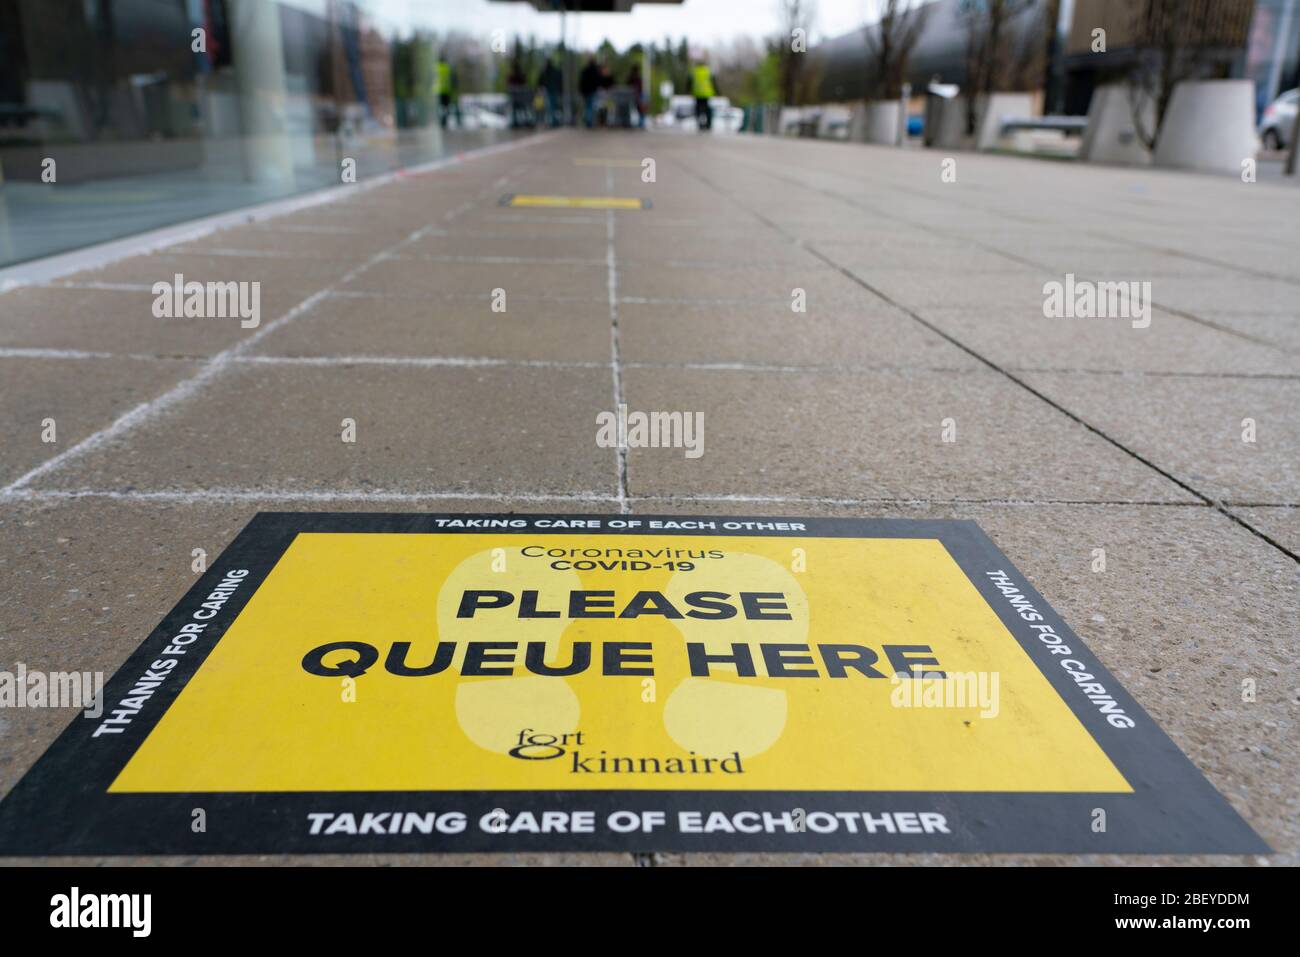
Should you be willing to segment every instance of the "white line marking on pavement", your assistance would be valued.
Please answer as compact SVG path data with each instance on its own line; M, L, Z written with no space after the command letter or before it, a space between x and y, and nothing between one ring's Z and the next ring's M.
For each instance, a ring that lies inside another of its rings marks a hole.
M610 368L613 362L588 360L537 359L482 356L450 356L336 355L320 356L244 355L231 356L234 363L321 366L387 365L421 367L526 367L567 369ZM924 371L974 375L994 375L990 370L978 367L893 365L775 365L743 362L636 361L619 360L618 369L665 369L708 372L746 372L780 374L868 374ZM123 354L70 349L0 347L0 358L36 358L73 360L128 359L143 361L205 361L208 357L200 355ZM1296 378L1295 376L1254 374L1223 374L1220 378ZM1134 375L1200 377L1200 373L1124 373ZM1090 370L1045 370L1071 374L1086 374Z
M606 210L606 225L607 247L606 254L608 291L611 326L611 362L614 402L613 415L618 416L624 401L621 367L621 347L618 305L618 284L615 239L615 220L613 210ZM619 446L616 451L617 489L620 512L624 514L629 512L627 483L628 473L627 449ZM606 194L613 194L613 168L606 168Z
M491 293L452 293L440 292L418 293L398 293L383 291L356 289L348 290L333 290L328 294L332 298L411 300L424 302L443 300L459 300L486 301L492 298ZM511 301L566 303L607 303L607 296L563 296L525 293L510 296Z
M605 266L605 259L545 257L490 256L444 255L408 253L394 258L440 263L497 264L577 265L590 266Z
M321 490L237 488L131 490L78 488L74 489L34 489L0 490L0 504L87 499L103 499L127 502L163 501L184 504L273 501L337 502L367 500L400 503L406 502L494 500L521 502L584 502L626 505L632 503L780 505L854 507L901 506L965 506L1030 507L1067 506L1112 507L1167 507L1210 508L1205 502L1188 500L1089 500L989 498L942 498L832 497L788 495L696 494L624 496L594 491L569 492L474 490L452 490L408 491L366 488ZM1233 503L1224 503L1227 507L1288 508L1300 507L1284 503Z
M774 296L719 298L698 298L680 297L679 298L624 296L619 301L624 304L645 305L717 305L771 303L781 303L788 308L790 300L786 297ZM847 300L846 304L852 304L852 300Z
M165 253L159 254L168 258L181 255L188 256L208 256L230 258L254 258L263 259L267 258L293 260L316 260L343 259L350 258L342 255L331 256L324 255L319 252L299 252L287 250L275 250L228 247L204 247L183 246L172 247Z
M117 291L142 291L152 293L153 288L152 284L140 283L128 283L89 281L71 281L55 280L48 282L41 282L28 284L34 288L52 288L82 290Z
M424 367L526 367L571 369L576 368L607 368L609 363L592 361L538 360L483 357L443 356L338 356L304 357L256 355L237 357L234 361L242 363L319 366L380 365Z
M145 354L122 354L70 349L42 348L6 348L0 348L0 358L79 360L122 359L144 361L201 361L203 357L173 356L165 356Z
M96 498L120 501L161 501L185 504L200 504L210 502L265 501L287 501L330 502L364 500L388 502L424 502L436 500L460 501L481 500L503 500L527 502L578 502L611 503L617 501L616 496L600 492L468 492L456 490L417 492L378 489L314 490L235 488L218 488L198 490L172 489L147 490L67 489L8 489L0 490L0 503L31 502Z

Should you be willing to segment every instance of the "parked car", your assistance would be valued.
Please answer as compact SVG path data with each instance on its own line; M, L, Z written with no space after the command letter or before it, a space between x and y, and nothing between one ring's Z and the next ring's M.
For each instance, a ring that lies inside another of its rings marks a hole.
M1300 87L1283 93L1264 109L1258 129L1259 134L1266 149L1275 150L1286 148L1294 126L1297 110L1300 103Z

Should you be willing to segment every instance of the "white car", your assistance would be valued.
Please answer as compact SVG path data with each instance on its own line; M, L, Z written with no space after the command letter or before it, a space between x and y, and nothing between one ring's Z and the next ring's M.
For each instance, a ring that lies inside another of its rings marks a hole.
M1279 150L1286 147L1293 129L1300 99L1300 89L1292 89L1282 94L1264 110L1258 129L1258 133L1266 149Z

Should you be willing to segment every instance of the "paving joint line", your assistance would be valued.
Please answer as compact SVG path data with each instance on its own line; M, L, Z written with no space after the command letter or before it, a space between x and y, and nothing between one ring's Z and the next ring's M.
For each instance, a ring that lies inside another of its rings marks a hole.
M22 503L92 499L132 502L165 501L186 504L246 501L304 501L321 502L354 501L410 502L448 500L500 500L505 501L619 503L617 493L590 490L570 491L521 490L517 491L451 489L416 491L376 488L307 489L246 487L191 489L176 488L134 489L85 488L26 488L0 491L0 503ZM1212 506L1198 500L1123 500L987 498L890 497L845 497L774 494L703 493L627 495L623 500L629 503L736 504L779 504L844 507L884 506L948 506L1135 508L1142 507L1208 509ZM1233 503L1240 507L1265 508L1300 508L1289 503Z
M605 368L612 363L597 360L535 359L519 357L448 355L345 355L303 356L272 354L241 355L230 358L234 363L324 366L385 365L425 367L480 367ZM898 372L938 372L961 375L992 373L989 369L960 366L892 364L865 365L855 364L771 364L759 362L729 361L621 360L621 369L666 369L709 372L749 372L779 374L810 374L861 375ZM1300 373L1215 372L1164 370L1127 370L1008 366L1011 371L1025 374L1090 375L1126 378L1196 378L1273 381L1290 381L1300 379ZM114 359L153 362L205 362L212 356L194 353L125 353L40 347L0 347L0 359L12 358L87 361Z
M617 419L624 404L624 393L621 364L621 336L620 331L615 217L612 208L605 211L607 247L606 254L608 296L611 326L611 366L615 407L613 412ZM617 498L621 514L628 514L628 462L627 449L618 441L616 450ZM612 196L614 185L612 168L605 169L606 193Z

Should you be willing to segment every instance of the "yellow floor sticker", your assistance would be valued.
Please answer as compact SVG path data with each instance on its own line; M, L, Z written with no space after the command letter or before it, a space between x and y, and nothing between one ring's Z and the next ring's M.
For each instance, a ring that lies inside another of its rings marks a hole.
M653 516L316 514L260 514L108 684L99 716L75 722L0 805L0 853L263 852L462 850L820 850L1254 853L1265 847L973 522ZM196 808L221 828L193 830Z
M571 208L605 210L636 210L648 208L649 202L640 198L603 196L587 197L575 196L513 194L502 199L502 205L513 207L548 208Z
M113 791L447 790L565 788L663 789L688 776L691 788L748 790L1129 791L1125 781L936 540L564 536L562 552L594 556L581 571L546 556L560 540L514 535L393 535L299 534L251 602L112 787ZM999 673L998 713L983 718L978 700L962 708L896 707L888 655L903 647L956 673ZM554 759L512 757L522 739L567 736L573 744ZM686 569L621 570L627 552L681 555ZM604 673L609 651L630 641L646 649L626 657L651 675ZM448 666L436 675L395 674L385 663L398 659L406 670L434 662L439 645L452 645ZM535 646L551 670L589 660L587 668L568 676L535 676L525 660ZM707 677L692 677L691 655L734 656L737 644L746 650L742 661L712 664ZM335 666L373 654L376 662L347 686ZM665 763L698 758L696 772L670 773ZM312 674L302 660L332 644ZM478 668L476 646L487 646L491 667ZM796 548L804 553L805 572L789 570ZM840 670L869 654L869 670ZM798 677L772 677L773 661ZM496 674L464 676L467 652L472 669Z

